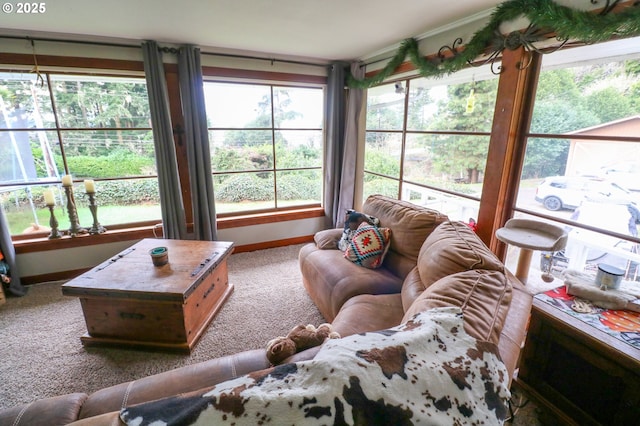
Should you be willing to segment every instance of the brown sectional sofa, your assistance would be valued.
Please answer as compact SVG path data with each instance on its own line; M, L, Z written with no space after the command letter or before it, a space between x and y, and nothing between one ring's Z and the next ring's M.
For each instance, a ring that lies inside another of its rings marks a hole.
M495 343L511 377L516 369L521 347L524 341L532 299L522 283L515 278L467 225L461 222L451 222L440 212L380 195L372 195L363 203L362 212L380 218L380 226L391 228L391 246L381 268L370 270L347 261L336 247L342 231L338 229L318 232L314 242L302 247L299 257L304 285L312 299L326 318L342 336L392 327L406 320L419 311L435 307L460 306L464 312L465 330L473 337Z
M341 234L341 229L324 231L317 234L315 240L302 248L299 257L304 285L324 316L342 336L388 328L399 324L419 311L442 306L457 306L462 308L466 333L477 338L495 343L511 377L514 373L525 334L532 299L521 284L488 249L469 227L459 222L450 222L441 213L381 196L371 196L363 206L363 211L380 219L381 225L391 228L391 246L381 269L369 270L345 260L335 245ZM264 350L251 350L169 371L97 391L90 395L79 393L44 399L0 412L0 425L59 425L72 423L78 425L120 425L119 410L123 407L170 396L208 389L223 381L269 367ZM287 361L311 360L318 351L317 347L296 354Z

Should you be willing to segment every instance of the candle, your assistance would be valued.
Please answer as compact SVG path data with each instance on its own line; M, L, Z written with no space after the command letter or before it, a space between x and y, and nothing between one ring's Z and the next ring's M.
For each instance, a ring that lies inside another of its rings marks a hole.
M95 184L93 180L84 180L84 182L86 193L94 193L96 192L95 188Z
M62 177L62 185L66 187L72 186L73 183L71 175L66 175Z
M47 206L51 206L55 205L55 199L54 194L52 190L45 190L43 194L45 203Z

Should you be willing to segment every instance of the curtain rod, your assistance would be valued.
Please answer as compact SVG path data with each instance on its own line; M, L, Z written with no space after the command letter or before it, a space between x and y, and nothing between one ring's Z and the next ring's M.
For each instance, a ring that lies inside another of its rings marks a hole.
M236 54L225 53L205 52L201 51L201 55L214 56L242 59L260 60L267 61L271 62L272 64L275 62L279 62L302 65L311 66L326 67L330 64L322 64L291 60L270 58L255 56ZM178 48L168 47L161 47L160 50L165 53L170 53L174 54L178 53Z
M268 58L254 56L235 54L214 53L206 52L201 52L202 55L217 56L228 57L233 58L248 59L269 61L273 64L275 62L281 62L285 63L303 65L321 67L326 67L330 64L323 64L300 61L282 59Z
M134 48L139 49L141 45L118 43L93 41L71 40L24 36L16 36L0 35L0 39L26 40L31 42L36 41L51 42L70 43L86 45L94 45L110 47ZM269 61L273 64L275 62L280 62L301 65L323 67L329 66L327 64L322 64L299 61L282 59L268 58L254 56L235 54L216 53L210 52L201 52L201 55L216 56L244 59L260 60ZM158 49L166 53L177 53L177 49L169 47L161 47Z
M65 43L69 43L87 45L95 45L111 47L137 48L141 47L138 45L127 44L121 43L123 44L108 42L89 41L77 40L70 40L50 38L35 37L25 36L16 36L0 35L0 38L5 39L23 40L30 41L56 42Z

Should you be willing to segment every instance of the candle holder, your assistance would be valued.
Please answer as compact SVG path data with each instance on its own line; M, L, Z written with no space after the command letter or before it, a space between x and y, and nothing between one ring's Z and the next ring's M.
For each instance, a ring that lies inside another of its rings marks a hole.
M48 237L50 239L55 239L63 237L61 236L63 235L59 232L58 225L59 225L54 213L54 211L55 205L47 205L48 208L50 212L50 217L49 224L51 229L50 233Z
M87 232L87 230L81 227L78 221L78 217L73 195L72 186L63 186L67 199L67 209L69 217L70 223L69 233L71 237L76 237L78 234Z
M104 232L107 230L98 222L97 215L97 204L95 201L95 192L86 192L89 197L89 208L93 217L93 224L89 231L91 235L99 234Z

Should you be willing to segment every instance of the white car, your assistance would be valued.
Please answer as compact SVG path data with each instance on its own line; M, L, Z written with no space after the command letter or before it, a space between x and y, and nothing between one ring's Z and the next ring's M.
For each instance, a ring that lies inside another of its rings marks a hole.
M614 182L596 177L579 176L575 177L559 176L546 177L536 188L535 200L541 203L549 210L555 211L563 209L568 209L573 210L579 206L585 201L594 201L603 203L620 204L628 204L637 202L637 196Z

